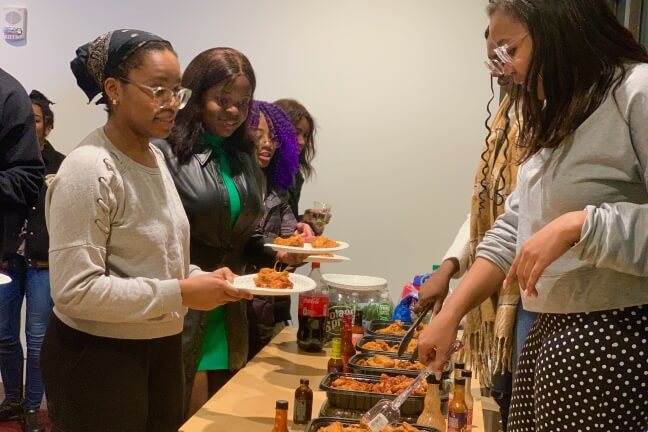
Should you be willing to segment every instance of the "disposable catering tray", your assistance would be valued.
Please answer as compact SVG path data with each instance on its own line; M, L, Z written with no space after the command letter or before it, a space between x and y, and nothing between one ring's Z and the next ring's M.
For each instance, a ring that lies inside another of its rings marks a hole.
M359 340L356 346L356 350L365 353L381 354L390 353L396 353L394 352L386 351L372 350L364 348L364 344L368 342L380 340L384 341L391 346L395 347L397 349L402 338L377 334L371 334L373 335L366 334ZM410 354L404 354L403 358L412 355Z
M353 410L362 410L367 411L382 399L387 399L391 400L395 399L398 395L361 391L355 391L331 387L331 383L338 378L343 376L355 379L362 382L369 383L380 383L380 377L376 376L348 373L332 373L325 376L320 384L320 389L326 391L328 399L331 405L341 408ZM424 395L420 396L412 396L408 397L401 407L401 414L409 416L422 413L424 405Z
M370 322L365 332L366 334L380 336L384 337L388 337L392 339L401 339L404 337L405 333L401 335L385 334L380 333L376 333L377 330L383 329L396 322L396 321L375 320ZM403 328L406 332L410 328L411 324L409 323L404 323Z
M318 432L320 428L325 427L335 422L339 422L346 426L359 424L359 420L344 419L328 417L321 417L313 420L306 426L304 432ZM431 427L419 426L415 424L411 425L418 429L422 432L445 432Z
M354 419L359 420L363 415L366 411L360 410L356 411L347 409L339 408L334 406L329 403L327 398L323 403L320 408L319 415L321 417L331 417L339 419ZM401 415L401 421L407 422L413 424L417 421L419 414L409 416Z
M348 365L355 373L369 375L377 375L386 374L390 376L404 375L414 377L418 376L422 370L414 370L390 368L383 368L358 364L359 360L364 360L372 357L377 354L371 353L360 353L353 356L349 359ZM386 353L383 352L379 354L394 359L399 359L398 354ZM407 357L401 357L400 360L409 361Z

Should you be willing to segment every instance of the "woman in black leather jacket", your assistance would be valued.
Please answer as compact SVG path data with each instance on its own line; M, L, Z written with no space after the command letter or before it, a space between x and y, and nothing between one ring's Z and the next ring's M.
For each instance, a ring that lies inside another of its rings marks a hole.
M263 235L256 231L264 211L261 184L262 175L254 158L254 144L247 136L245 124L256 83L252 66L243 54L231 48L213 48L200 53L188 66L182 77L182 86L192 89L193 93L189 103L176 119L176 125L168 140L156 143L164 153L190 222L191 236L190 250L191 262L207 271L226 266L238 274L245 274L245 263L249 262L261 266L272 266L276 259L293 265L298 257L264 248ZM183 334L183 350L185 373L185 414L189 415L189 403L197 368L207 371L209 396L214 393L247 361L248 347L247 334L246 304L240 300L206 313L190 309L186 316Z

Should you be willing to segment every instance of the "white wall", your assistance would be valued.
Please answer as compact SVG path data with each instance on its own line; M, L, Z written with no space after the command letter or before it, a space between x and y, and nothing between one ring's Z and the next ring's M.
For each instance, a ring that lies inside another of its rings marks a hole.
M432 264L439 261L468 211L472 179L484 136L485 103L490 95L488 74L482 63L485 56L483 33L487 21L484 12L486 0L471 1L411 0L332 0L320 1L286 0L262 1L240 0L233 2L188 0L181 2L150 0L109 0L13 0L5 5L28 7L28 42L19 48L0 41L0 66L18 78L28 90L36 87L55 101L56 125L50 141L66 153L92 129L102 124L105 117L100 107L86 105L85 95L76 86L68 65L77 47L105 31L117 28L141 28L164 36L174 44L183 67L201 50L216 46L234 46L250 58L258 77L257 98L267 100L292 96L305 104L318 120L317 179L305 185L301 205L303 209L316 199L332 203L334 215L326 234L351 243L349 264L325 265L322 271L386 276L394 296L412 275L430 270Z

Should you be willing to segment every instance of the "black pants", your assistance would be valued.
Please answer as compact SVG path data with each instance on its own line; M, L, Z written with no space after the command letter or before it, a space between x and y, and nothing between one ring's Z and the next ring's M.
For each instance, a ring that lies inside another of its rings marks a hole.
M53 431L68 432L145 432L176 432L182 423L183 375L181 357L181 335L145 340L130 340L99 337L75 330L64 324L53 313L41 351L41 368Z
M522 350L515 377L509 422L509 432L597 431L645 432L648 428L648 350L646 341L648 333L648 305L588 313L562 314L541 314L536 320Z

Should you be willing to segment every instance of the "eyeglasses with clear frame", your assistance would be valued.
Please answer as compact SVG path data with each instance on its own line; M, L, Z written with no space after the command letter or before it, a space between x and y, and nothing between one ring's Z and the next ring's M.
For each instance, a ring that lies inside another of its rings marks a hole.
M528 33L524 33L519 37L510 42L497 47L493 51L497 58L489 58L484 62L489 71L496 76L501 76L505 74L505 68L513 64L513 59L509 52L509 51L513 45L518 43L528 36Z
M159 109L163 108L170 105L175 102L178 109L183 109L187 104L192 94L192 90L187 88L179 87L176 89L171 89L161 86L153 87L135 82L126 78L118 78L122 81L126 82L144 90L152 96L154 105Z

